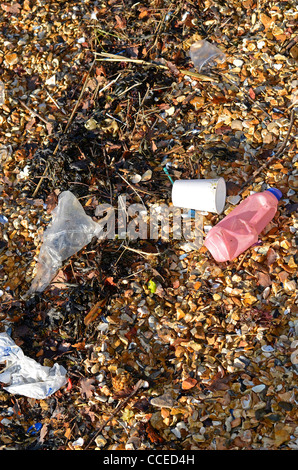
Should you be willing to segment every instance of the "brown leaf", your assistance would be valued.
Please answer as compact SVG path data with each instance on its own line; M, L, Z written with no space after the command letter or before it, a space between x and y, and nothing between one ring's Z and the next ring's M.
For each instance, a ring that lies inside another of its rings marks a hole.
M58 198L57 194L53 191L47 197L45 201L45 202L47 206L47 212L49 215L56 206L57 206L58 202Z
M257 275L259 285L260 285L263 287L269 287L272 283L271 279L269 275L269 274L262 272L258 271L257 273L256 271L256 277Z
M80 390L82 397L88 399L92 397L93 393L93 392L95 388L93 384L95 381L95 379L81 379L79 383L80 387Z
M146 427L146 431L149 439L151 442L155 444L162 443L163 441L162 437L157 433L151 424L151 423L148 422Z
M126 19L119 16L120 15L115 15L116 25L115 27L120 29L124 29L126 26Z

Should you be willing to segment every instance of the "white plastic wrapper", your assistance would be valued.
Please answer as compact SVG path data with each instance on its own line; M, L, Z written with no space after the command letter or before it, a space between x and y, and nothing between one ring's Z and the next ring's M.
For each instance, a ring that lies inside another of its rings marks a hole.
M90 242L94 236L98 237L102 229L100 225L93 221L92 218L85 213L84 209L76 197L69 191L63 191L58 198L58 205L52 212L52 222L45 231L43 237L43 243L40 250L37 267L36 275L29 290L29 294L36 292L42 292L50 283L62 265L62 262L79 251Z
M0 362L6 366L0 374L0 382L4 383L9 385L2 388L10 393L18 395L22 395L30 398L45 399L54 393L67 383L66 371L61 365L56 364L52 367L43 366L31 358L25 356L21 348L15 344L11 337L6 333L0 333Z
M189 52L195 68L200 72L201 72L203 68L208 67L213 65L217 62L223 62L226 57L224 53L216 46L212 44L206 40L200 40L192 45Z

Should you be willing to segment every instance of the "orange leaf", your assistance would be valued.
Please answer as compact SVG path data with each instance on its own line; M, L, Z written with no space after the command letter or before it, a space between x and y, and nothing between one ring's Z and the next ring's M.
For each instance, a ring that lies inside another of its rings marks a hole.
M114 286L116 286L118 285L114 283L113 278L114 277L107 277L104 282L106 282L104 283L110 285Z
M149 439L152 443L156 444L164 442L163 441L163 439L157 432L153 427L150 422L148 422L146 427L146 431Z

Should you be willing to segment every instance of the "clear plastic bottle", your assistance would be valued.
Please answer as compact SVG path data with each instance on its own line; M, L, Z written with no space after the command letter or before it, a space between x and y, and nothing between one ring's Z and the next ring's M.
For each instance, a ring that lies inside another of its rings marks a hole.
M243 252L258 241L258 236L273 218L277 210L278 202L282 196L281 191L275 188L270 188L263 192L252 194L243 201L223 219L209 231L205 239L204 245L208 248L215 260L219 262L230 261L238 257Z

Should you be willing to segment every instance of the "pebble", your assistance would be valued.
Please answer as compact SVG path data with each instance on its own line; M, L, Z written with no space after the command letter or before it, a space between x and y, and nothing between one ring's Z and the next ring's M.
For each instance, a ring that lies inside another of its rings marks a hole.
M228 202L233 205L237 205L241 199L241 196L240 195L236 195L234 196L228 196L227 199Z
M237 67L241 67L243 65L244 61L240 59L234 59L233 64L234 65Z
M158 407L165 408L171 408L174 406L175 402L170 393L166 393L164 394L159 396L151 399L151 404Z
M7 64L11 66L17 64L18 62L18 57L16 53L9 53L5 55L5 60Z
M241 120L235 120L231 122L230 126L233 130L237 130L241 131L243 129L243 125Z
M252 386L252 391L256 392L254 393L259 393L263 391L266 387L264 384L259 384L261 385L257 385L253 387Z
M97 447L102 448L107 444L107 440L101 435L99 435L95 438L95 442L97 446Z
M130 180L133 184L137 184L138 183L142 180L142 176L138 174L133 175L130 179Z

